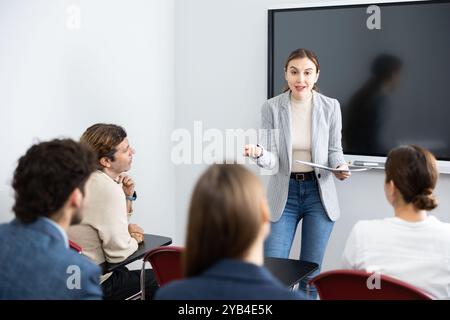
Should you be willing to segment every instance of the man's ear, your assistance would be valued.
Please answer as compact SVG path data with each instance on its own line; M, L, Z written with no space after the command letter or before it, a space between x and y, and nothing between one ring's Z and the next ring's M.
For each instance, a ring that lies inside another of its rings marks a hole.
M106 157L102 157L99 161L102 166L108 168L111 166L111 161L110 159Z
M389 180L391 181L385 183L385 188L386 196L387 196L389 201L392 202L395 200L397 193L397 189L395 185L393 180Z
M70 207L74 207L78 209L81 208L83 199L83 195L80 189L79 188L75 188L70 194L67 202Z

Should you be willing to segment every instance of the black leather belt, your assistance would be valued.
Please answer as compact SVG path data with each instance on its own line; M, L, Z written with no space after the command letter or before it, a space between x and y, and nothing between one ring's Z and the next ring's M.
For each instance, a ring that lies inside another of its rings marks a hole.
M298 173L291 173L290 177L291 179L295 179L297 181L307 181L316 180L316 177L314 171L310 172Z

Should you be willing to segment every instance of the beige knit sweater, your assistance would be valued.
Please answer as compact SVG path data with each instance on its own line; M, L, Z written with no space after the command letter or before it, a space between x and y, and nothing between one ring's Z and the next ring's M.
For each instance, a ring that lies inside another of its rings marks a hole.
M73 241L82 247L82 253L98 264L105 262L116 263L121 262L137 250L138 246L137 241L131 237L128 231L128 220L129 216L127 212L126 199L121 184L116 183L112 178L100 171L97 171L92 174L90 184L87 185L85 207L82 222L69 228L68 233L69 239ZM108 273L101 277L101 282L105 281L112 273Z

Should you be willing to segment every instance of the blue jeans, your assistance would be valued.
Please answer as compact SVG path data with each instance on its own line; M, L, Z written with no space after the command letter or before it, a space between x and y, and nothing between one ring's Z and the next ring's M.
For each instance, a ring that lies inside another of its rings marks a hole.
M301 281L300 285L300 289L306 292L307 282L312 278L319 273L328 240L332 230L334 223L328 216L323 206L320 196L317 181L315 180L301 182L290 178L289 185L289 191L286 205L281 217L278 221L271 223L271 232L265 242L265 256L283 258L288 258L298 224L302 219L301 246L300 260L318 263L319 269ZM310 298L317 298L317 293L314 287L310 287Z

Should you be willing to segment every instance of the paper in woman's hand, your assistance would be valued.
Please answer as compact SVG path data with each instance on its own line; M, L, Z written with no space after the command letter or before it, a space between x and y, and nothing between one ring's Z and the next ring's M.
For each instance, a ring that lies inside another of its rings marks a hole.
M353 172L366 171L372 169L372 167L350 165L348 165L349 169L340 169L332 168L318 164L310 162L298 160L294 160L298 163L321 169L333 172Z

